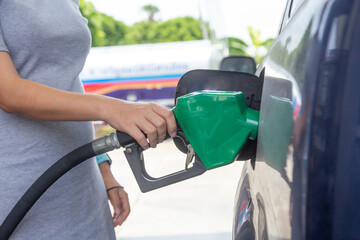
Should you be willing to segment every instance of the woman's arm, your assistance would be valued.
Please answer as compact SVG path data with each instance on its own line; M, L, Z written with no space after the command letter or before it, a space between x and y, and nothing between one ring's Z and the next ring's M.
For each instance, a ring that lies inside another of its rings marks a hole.
M0 108L9 113L20 114L34 119L56 121L89 121L102 120L107 122L117 130L125 132L129 134L144 148L148 148L148 143L143 133L146 133L151 147L154 147L165 138L166 130L173 138L176 133L176 125L174 115L170 110L155 104L149 104L133 103L113 98L98 95L74 93L60 90L40 84L36 82L21 78L17 72L9 55L7 52L0 52Z

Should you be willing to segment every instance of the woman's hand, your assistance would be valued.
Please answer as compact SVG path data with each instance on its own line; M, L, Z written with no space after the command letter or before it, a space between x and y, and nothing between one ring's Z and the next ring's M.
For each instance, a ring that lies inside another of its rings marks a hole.
M109 163L106 161L99 164L99 168L103 178L105 185L106 189L111 189L107 191L108 198L113 208L113 221L114 227L122 224L126 220L130 213L130 206L128 196L124 189L122 187L118 187L120 185L113 176L110 167Z
M108 105L106 113L106 121L114 128L120 131L126 132L130 135L139 143L142 148L155 147L158 143L162 142L168 132L171 137L175 137L177 128L174 115L172 111L164 107L151 103L132 103L115 99L112 99L111 103ZM148 141L146 139L144 134L146 134Z
M122 188L113 188L107 192L108 196L108 197L113 208L114 213L113 214L113 221L114 227L121 225L127 218L130 213L130 208L128 196L124 189ZM120 185L115 185L118 186Z

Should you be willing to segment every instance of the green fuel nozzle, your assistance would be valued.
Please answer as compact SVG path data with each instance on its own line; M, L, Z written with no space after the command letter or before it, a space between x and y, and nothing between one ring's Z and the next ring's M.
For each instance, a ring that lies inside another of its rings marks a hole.
M128 141L129 137L126 133L117 132L117 137L121 143L123 139L127 139L125 144L120 144L125 148L125 155L142 192L146 192L194 177L202 174L206 171L214 168L226 165L234 161L239 153L242 149L247 141L256 139L258 130L259 112L248 107L246 101L244 94L241 92L217 91L197 91L192 93L179 97L173 111L176 118L180 126L177 132L176 138L180 139L187 151L186 166L184 170L177 172L158 178L151 177L146 170L142 152L145 151L134 141ZM187 167L195 159L191 168Z
M242 149L248 139L256 139L258 130L259 112L248 107L243 92L213 91L198 91L178 98L176 106L173 111L186 137L203 164L208 170L217 167L226 165L234 161L237 155Z

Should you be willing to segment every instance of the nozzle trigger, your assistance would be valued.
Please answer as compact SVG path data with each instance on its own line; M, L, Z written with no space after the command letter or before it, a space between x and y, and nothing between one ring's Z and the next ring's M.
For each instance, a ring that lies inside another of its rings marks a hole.
M185 169L187 170L195 155L195 152L192 146L190 145L192 144L188 144L187 146L188 150L186 158Z

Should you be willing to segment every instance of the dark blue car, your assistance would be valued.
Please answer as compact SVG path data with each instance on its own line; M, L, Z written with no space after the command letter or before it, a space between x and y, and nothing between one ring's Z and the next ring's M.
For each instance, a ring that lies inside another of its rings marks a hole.
M239 184L236 197L233 233L233 239L360 239L360 59L360 0L288 0L277 38L269 53L256 70L256 75L264 81L261 103L259 133L257 143L256 157L246 161Z

